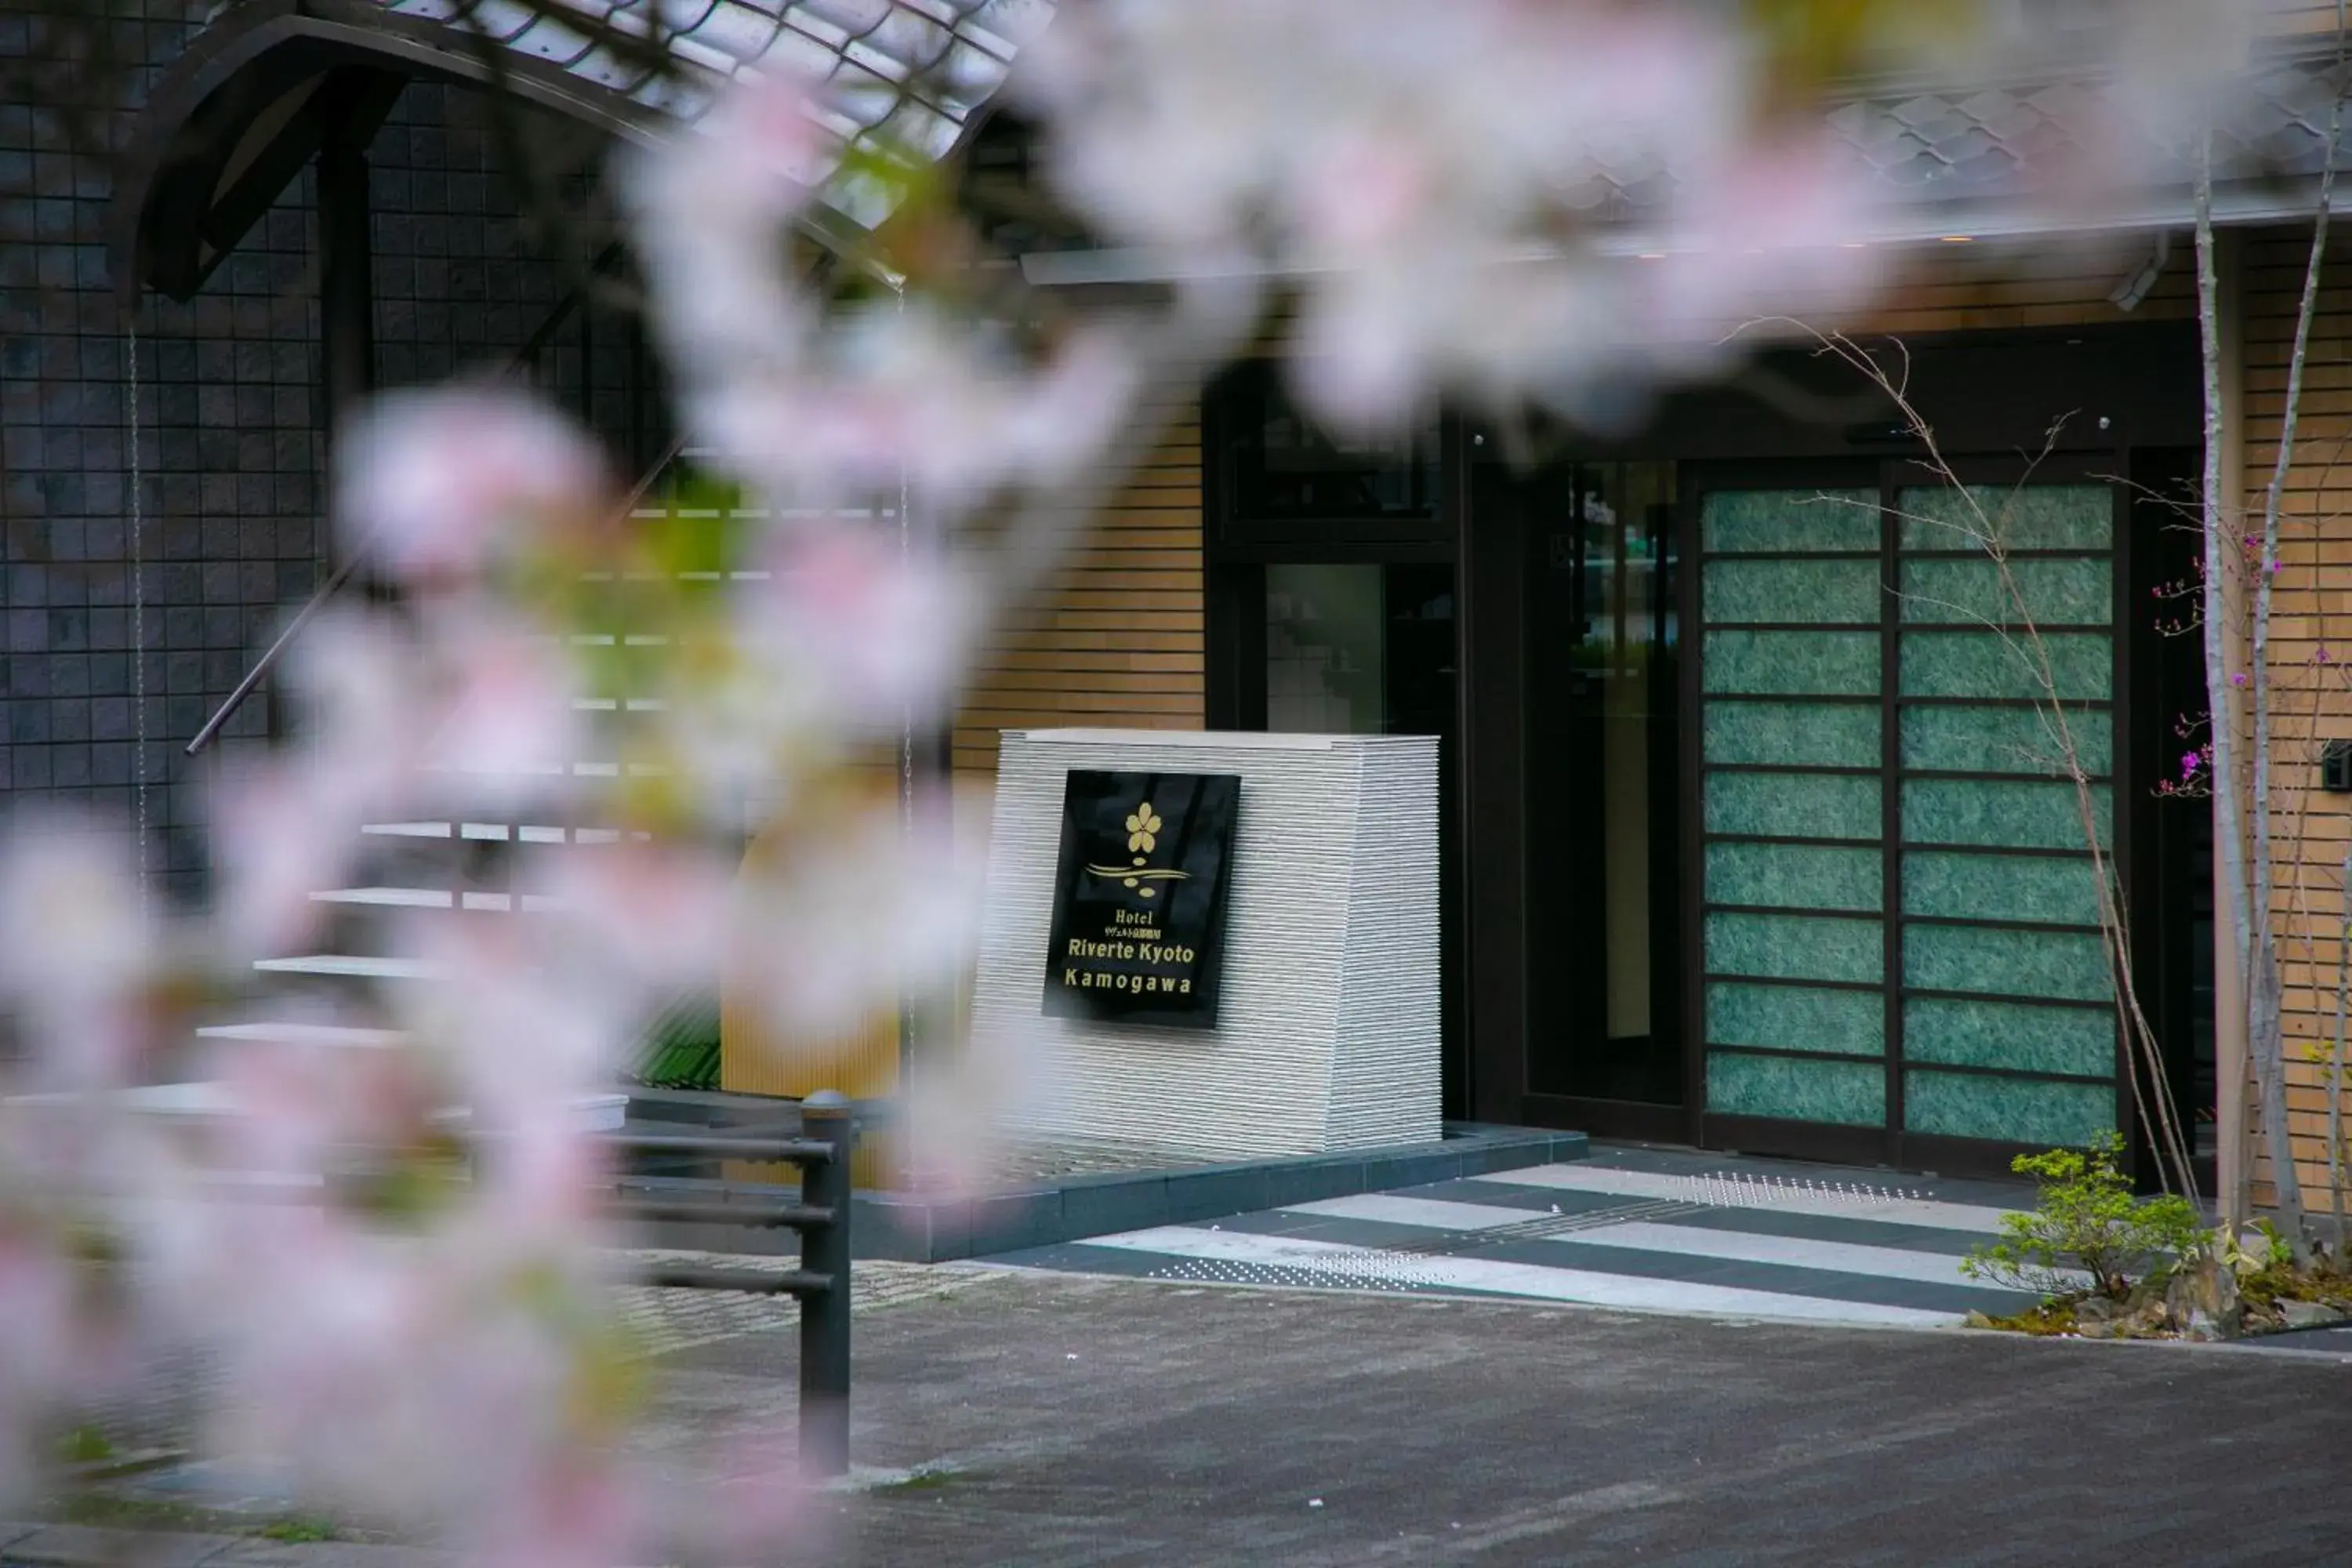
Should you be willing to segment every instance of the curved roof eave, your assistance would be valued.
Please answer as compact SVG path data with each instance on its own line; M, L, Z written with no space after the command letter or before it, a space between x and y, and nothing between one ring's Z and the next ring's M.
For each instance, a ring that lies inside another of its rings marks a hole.
M831 125L841 153L858 144L940 159L960 145L1003 80L1020 45L1052 18L1055 0L695 0L700 11L689 26L677 24L676 0L618 0L598 25L628 29L635 18L660 16L674 71L631 62L547 6L511 0L230 0L156 82L117 181L109 245L112 276L127 299L147 285L186 299L307 158L319 132L308 101L330 71L396 83L420 77L502 87L525 101L629 141L653 142L701 115L724 80L782 64L828 79L839 108ZM889 211L888 193L842 170L839 153L805 227L821 245L864 260L862 237ZM917 79L937 87L919 95L902 85Z

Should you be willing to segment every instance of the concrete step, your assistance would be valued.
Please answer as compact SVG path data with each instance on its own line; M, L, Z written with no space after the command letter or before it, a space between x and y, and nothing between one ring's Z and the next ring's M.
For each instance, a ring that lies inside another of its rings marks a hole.
M456 895L448 889L389 887L367 887L313 892L310 896L313 901L361 906L422 909L449 909L455 907Z
M670 706L665 698L629 698L625 699L583 697L573 699L572 705L575 711L613 712L616 711L657 713L668 711Z
M145 1086L113 1092L106 1097L131 1112L163 1117L207 1119L233 1115L239 1110L234 1085L223 1081L194 1081ZM613 1091L579 1097L570 1102L580 1131L598 1132L617 1131L625 1124L628 1096ZM14 1097L5 1103L26 1105L66 1104L80 1098L73 1093ZM451 1106L432 1113L435 1121L461 1125L471 1118L469 1108Z
M551 896L490 891L377 886L313 892L312 900L348 906L417 909L461 910L470 912L555 912L562 909L562 901Z
M293 1021L253 1021L205 1027L196 1030L199 1038L249 1043L307 1045L343 1047L376 1047L398 1045L408 1038L406 1031Z
M470 841L596 845L619 842L624 836L618 829L586 827L569 829L561 826L480 822L415 821L364 825L362 833L376 837L446 840L456 837ZM651 841L651 833L640 831L630 836L638 841Z
M612 778L620 776L623 764L614 761L578 761L564 764L492 767L436 763L418 763L418 773L437 776L492 778ZM626 770L631 777L667 777L673 770L662 764L631 763Z
M391 957L340 954L315 954L255 961L254 968L264 973L383 980L424 980L440 978L447 972L425 961Z

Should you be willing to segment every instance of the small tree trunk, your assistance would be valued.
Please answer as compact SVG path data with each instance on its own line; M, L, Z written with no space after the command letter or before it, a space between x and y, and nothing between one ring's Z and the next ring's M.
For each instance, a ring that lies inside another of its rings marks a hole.
M2256 986L2251 965L2252 932L2249 913L2244 840L2237 790L2238 748L2229 655L2231 632L2224 574L2231 567L2223 543L2229 531L2223 507L2223 426L2218 293L2211 213L2210 131L2200 139L2195 184L2197 284L2202 371L2203 428L2200 498L2202 530L2202 642L2213 758L2210 773L2214 849L2221 863L2225 907L2216 913L2226 924L2249 995ZM2258 1059L2261 1047L2250 1037L2248 1053ZM2238 1137L2242 1129L2222 1128L2221 1136Z
M2339 81L2332 106L2312 237L2294 329L2277 452L2265 494L2251 634L2250 674L2253 725L2250 783L2252 805L2251 891L2254 957L2263 972L2263 983L2250 987L2249 1047L2257 1065L2281 1216L2299 1261L2311 1262L2312 1241L2293 1160L2287 1117L2282 983L2278 962L2273 908L2274 865L2271 810L2273 706L2269 647L2284 489L2292 466L2303 380L2326 255L2335 170L2335 148L2342 129L2343 98Z
M2338 927L2338 957L2332 1047L2327 1075L2329 1103L2327 1136L2331 1194L2333 1264L2340 1270L2344 1267L2346 1244L2345 1170L2342 1105L2346 1056L2347 1000L2352 1000L2352 843L2347 843L2342 871Z

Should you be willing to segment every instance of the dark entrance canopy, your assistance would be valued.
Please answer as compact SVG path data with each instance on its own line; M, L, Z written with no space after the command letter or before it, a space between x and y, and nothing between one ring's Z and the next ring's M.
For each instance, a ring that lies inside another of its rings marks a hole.
M829 79L840 150L936 160L953 149L1002 84L1020 47L1053 16L1053 0L634 0L575 6L550 0L229 0L154 84L116 193L111 239L113 275L126 294L149 286L176 300L189 299L309 161L335 145L363 147L408 79L437 79L505 89L524 101L630 140L654 140L699 118L725 80L752 71L789 68ZM887 195L844 168L838 155L812 224L821 238L850 239L886 216Z

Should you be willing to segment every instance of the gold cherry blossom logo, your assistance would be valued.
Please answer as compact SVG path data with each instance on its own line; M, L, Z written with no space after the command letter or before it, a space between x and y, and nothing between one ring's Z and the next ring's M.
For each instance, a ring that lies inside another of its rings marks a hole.
M1189 879L1189 873L1179 869L1150 867L1149 858L1155 849L1165 822L1147 799L1124 819L1130 858L1128 865L1089 865L1085 868L1094 876L1116 879L1143 900L1157 897L1156 882Z

